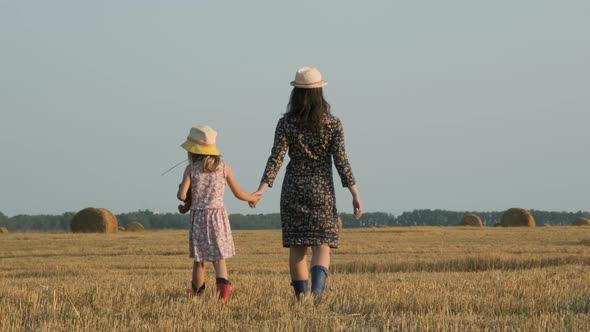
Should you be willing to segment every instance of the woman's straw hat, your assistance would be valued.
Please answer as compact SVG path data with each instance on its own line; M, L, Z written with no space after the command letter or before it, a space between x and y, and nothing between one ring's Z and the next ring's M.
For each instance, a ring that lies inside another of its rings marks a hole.
M295 80L290 83L293 87L308 89L315 88L319 88L327 85L327 82L323 81L321 74L317 69L311 67L302 67L298 69L295 76Z
M207 126L200 126L191 128L186 141L180 146L189 152L196 154L207 155L221 155L216 147L216 140L217 132L213 129Z

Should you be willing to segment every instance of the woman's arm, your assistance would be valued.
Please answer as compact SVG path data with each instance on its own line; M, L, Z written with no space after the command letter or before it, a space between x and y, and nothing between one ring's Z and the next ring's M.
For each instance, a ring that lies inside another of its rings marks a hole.
M258 190L252 194L260 197L265 192L267 188L272 187L274 181L282 165L286 153L288 149L288 142L285 130L285 118L281 118L277 124L275 131L274 143L263 174ZM253 208L256 207L256 203L250 203L249 206Z
M333 157L334 163L337 170L342 183L343 187L350 187L356 183L355 179L352 172L347 156L345 149L344 138L343 126L339 119L336 119L333 141L331 147L331 153Z
M348 188L351 193L353 200L352 202L354 215L357 220L360 218L363 212L359 193L347 156L345 149L343 127L341 121L337 120L335 127L333 142L331 148L331 153L333 157L334 163L337 170L343 186Z
M268 183L264 182L261 182L256 192L252 193L254 194L258 194L262 195L267 190L269 186Z
M285 118L279 119L279 121L275 130L275 134L274 141L270 157L268 158L264 173L261 182L265 183L267 187L272 187L274 181L282 165L286 151L287 153L288 146L288 142L285 130Z
M185 169L181 183L179 184L179 188L177 194L177 198L182 201L185 201L187 196L188 189L190 186L190 165L188 165Z
M225 165L226 177L226 181L235 197L240 200L247 201L250 203L255 204L260 200L261 196L259 195L250 194L242 190L238 185L233 175L231 168L227 164Z

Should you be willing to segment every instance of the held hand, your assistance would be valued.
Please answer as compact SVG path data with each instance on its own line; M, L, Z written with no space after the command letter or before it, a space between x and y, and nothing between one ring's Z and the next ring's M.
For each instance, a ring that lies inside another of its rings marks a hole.
M258 189L258 190L252 193L252 195L257 195L262 196L264 194L265 190L266 189Z
M251 208L255 208L259 202L262 197L262 193L261 193L258 191L251 194L252 195L256 198L255 199L254 201L249 201L248 203Z
M268 184L261 182L257 191L253 192L251 195L257 196L261 197L255 202L249 202L249 206L252 208L255 208L259 201L262 196L268 187Z
M355 196L353 198L353 203L352 201L354 215L356 220L360 219L363 213L362 206L362 204L359 197Z

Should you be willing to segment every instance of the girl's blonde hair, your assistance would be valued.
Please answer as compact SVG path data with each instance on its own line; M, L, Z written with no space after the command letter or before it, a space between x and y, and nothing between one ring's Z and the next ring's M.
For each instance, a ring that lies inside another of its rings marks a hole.
M206 155L196 154L189 152L189 161L192 163L198 162L202 163L202 167L204 172L209 173L214 172L218 170L221 163L221 159L219 155Z

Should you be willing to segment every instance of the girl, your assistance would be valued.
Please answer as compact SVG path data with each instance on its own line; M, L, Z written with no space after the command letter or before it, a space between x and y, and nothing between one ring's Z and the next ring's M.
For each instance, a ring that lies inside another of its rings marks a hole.
M188 191L190 190L191 202L191 224L189 240L190 257L194 259L192 278L192 287L186 291L188 295L199 295L205 290L204 274L205 262L212 262L216 272L216 282L220 300L224 303L228 300L231 288L225 260L235 254L234 245L228 217L223 201L225 185L228 184L234 196L255 206L260 199L260 195L249 194L240 189L235 180L231 169L221 158L215 144L217 132L208 126L198 126L191 129L186 141L181 145L188 153L189 164L186 168L176 197L183 201L187 198Z
M320 297L324 291L330 262L330 248L338 247L338 219L332 174L332 158L339 175L343 186L348 188L352 195L353 210L357 220L362 216L362 206L353 174L345 152L343 129L340 119L330 114L330 106L324 98L322 87L326 85L317 69L303 66L296 72L295 81L290 82L293 87L286 114L278 121L275 133L274 144L258 190L255 194L262 195L268 187L271 187L283 162L284 155L288 151L290 159L282 185L280 207L283 238L283 246L289 248L289 262L292 285L297 298L306 293L308 278L306 255L308 247L312 248L311 272L312 292L314 296Z

